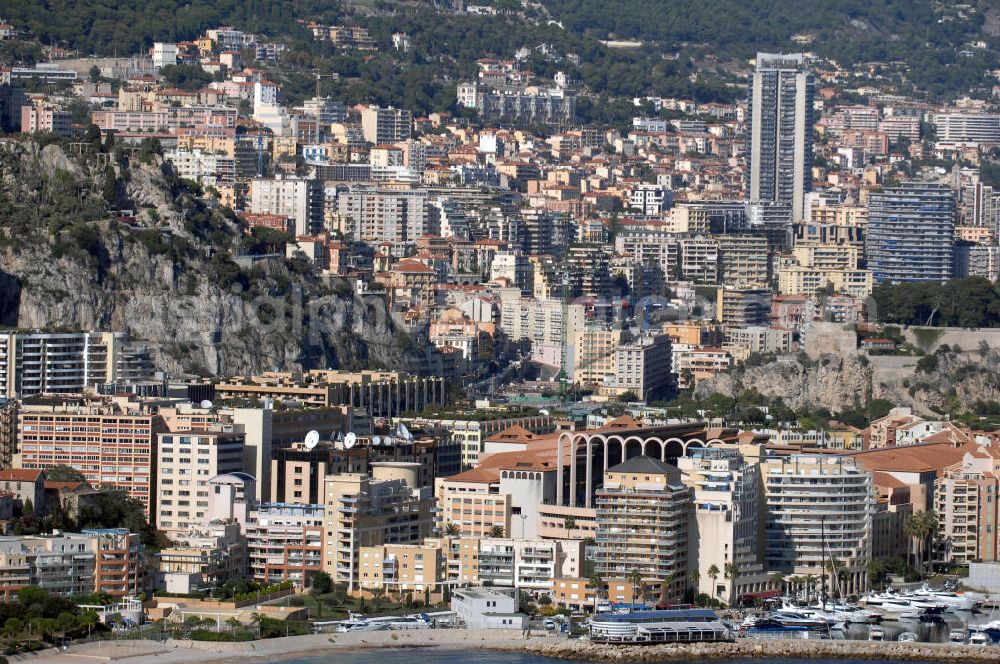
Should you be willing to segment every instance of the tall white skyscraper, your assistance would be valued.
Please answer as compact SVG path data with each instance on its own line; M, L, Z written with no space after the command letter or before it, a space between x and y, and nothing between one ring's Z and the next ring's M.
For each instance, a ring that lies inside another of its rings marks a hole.
M806 68L805 57L801 54L776 54L758 53L755 72L751 82L751 97L749 105L747 157L748 161L747 186L748 200L753 203L790 207L792 222L801 222L804 217L804 196L811 188L812 142L814 116L813 107L815 84L813 76Z

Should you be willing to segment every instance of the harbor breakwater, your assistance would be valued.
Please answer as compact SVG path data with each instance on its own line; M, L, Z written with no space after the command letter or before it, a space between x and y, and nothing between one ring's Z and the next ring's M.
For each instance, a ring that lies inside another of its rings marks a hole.
M887 661L943 662L1000 662L1000 649L995 646L976 646L942 643L909 643L799 639L743 640L732 643L704 643L649 645L627 645L594 643L583 640L555 640L544 638L512 641L504 645L489 644L484 649L525 653L554 658L611 662L643 662L688 661L757 658L798 660L803 659L829 659Z

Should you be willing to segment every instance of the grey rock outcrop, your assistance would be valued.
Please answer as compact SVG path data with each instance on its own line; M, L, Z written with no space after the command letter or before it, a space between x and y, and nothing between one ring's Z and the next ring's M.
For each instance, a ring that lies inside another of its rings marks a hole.
M136 207L138 220L147 222L147 227L131 227L83 207L100 196L107 166L64 152L58 145L39 146L26 142L3 147L2 162L17 161L16 174L7 169L0 184L0 193L18 203L0 214L0 323L23 328L63 328L128 332L131 338L146 340L157 365L174 373L228 374L312 368L365 367L419 368L420 360L405 332L391 319L381 298L359 299L346 284L331 287L285 261L241 272L227 257L240 240L239 228L219 211L204 206L170 181L170 172L159 160L114 167L119 192ZM235 283L221 283L220 265L238 278ZM76 192L80 202L79 216L64 191ZM57 217L55 212L68 209L71 216Z

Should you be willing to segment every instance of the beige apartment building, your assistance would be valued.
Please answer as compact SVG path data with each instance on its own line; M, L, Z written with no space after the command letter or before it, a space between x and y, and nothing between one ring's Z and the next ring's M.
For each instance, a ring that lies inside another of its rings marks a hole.
M639 571L645 583L658 585L668 579L674 579L665 592L669 600L676 601L682 598L688 575L689 524L693 508L693 491L684 485L678 468L651 457L637 456L605 471L603 488L596 492L596 507L598 524L597 549L594 557L595 571L605 579L628 579L634 571Z
M350 592L357 590L359 579L359 554L362 547L371 547L389 544L405 544L418 543L431 534L434 524L434 499L429 488L418 486L419 464L384 462L371 464L371 476L354 473L327 476L325 494L326 499L323 529L322 569L331 575L335 582L346 583Z
M998 528L1000 521L1000 456L994 448L983 446L966 454L962 460L948 467L935 482L934 507L940 526L940 538L944 545L943 555L946 562L961 564L972 562L996 562L998 558Z
M30 536L0 536L0 598L10 602L20 589L29 586L39 587L55 595L68 596L101 592L106 592L116 599L146 591L145 556L139 535L123 529L88 529L78 533L60 533Z
M401 597L407 594L440 592L448 580L447 550L434 543L433 544L388 544L361 548L358 555L359 566L358 573L358 588L369 593L376 592L380 590L390 595Z
M171 536L188 531L202 522L209 507L209 480L221 474L244 472L244 435L241 429L233 426L215 425L209 429L183 430L158 434L156 461L157 492L156 525Z

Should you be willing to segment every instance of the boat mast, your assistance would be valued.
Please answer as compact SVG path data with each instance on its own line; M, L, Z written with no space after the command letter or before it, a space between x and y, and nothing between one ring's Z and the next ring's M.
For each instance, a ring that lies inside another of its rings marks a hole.
M825 544L825 515L820 515L821 531L821 579L822 595L823 595L822 604L825 611L826 607L827 589L827 579L826 575L827 569L827 564Z

